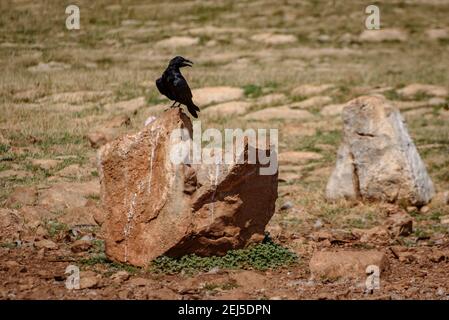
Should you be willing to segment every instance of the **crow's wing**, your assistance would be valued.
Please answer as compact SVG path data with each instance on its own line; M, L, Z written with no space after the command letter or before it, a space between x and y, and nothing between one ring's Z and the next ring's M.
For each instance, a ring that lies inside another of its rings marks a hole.
M166 96L171 100L174 100L174 96L172 95L163 78L163 77L160 78L156 80L156 85L160 93Z
M176 101L180 102L185 105L188 105L192 103L192 94L187 82L182 75L176 75L172 83L173 83L173 88L172 92L174 93Z

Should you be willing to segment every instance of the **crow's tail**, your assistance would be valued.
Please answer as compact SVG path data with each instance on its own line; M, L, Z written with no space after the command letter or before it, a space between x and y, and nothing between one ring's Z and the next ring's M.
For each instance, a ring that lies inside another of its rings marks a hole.
M197 111L199 112L201 110L192 102L187 105L187 108L190 113L194 118L198 118Z

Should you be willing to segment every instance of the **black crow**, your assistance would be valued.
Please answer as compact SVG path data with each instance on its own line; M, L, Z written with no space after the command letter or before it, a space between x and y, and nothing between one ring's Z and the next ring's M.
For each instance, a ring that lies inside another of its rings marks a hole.
M193 62L180 56L176 56L175 58L171 59L168 66L160 78L156 80L156 85L160 93L164 95L174 102L171 107L174 107L177 102L179 107L182 104L187 106L188 110L193 117L198 118L197 112L201 110L192 102L192 94L187 82L181 73L180 68L187 66L192 67Z

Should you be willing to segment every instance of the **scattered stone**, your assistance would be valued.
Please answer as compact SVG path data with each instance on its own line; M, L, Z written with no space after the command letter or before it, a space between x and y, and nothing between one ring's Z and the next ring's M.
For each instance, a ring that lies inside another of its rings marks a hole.
M80 239L81 240L87 241L91 241L95 240L94 236L91 234L85 234L87 235L83 235Z
M111 276L111 280L112 278L113 282L118 283L118 284L126 281L130 278L130 274L126 271L122 270L115 273Z
M230 102L223 103L216 105L207 108L201 112L203 116L204 115L215 117L220 116L222 117L245 114L251 106L252 104L248 102L242 101L232 101Z
M250 40L257 42L259 42L270 45L278 45L292 43L298 42L296 36L292 35L284 34L262 33L251 36Z
M281 165L293 164L306 163L310 161L322 159L322 155L319 154L314 152L300 151L286 151L288 152L283 152L278 155L278 163Z
M336 116L341 114L346 104L330 104L332 105L328 105L322 108L320 112L323 116Z
M259 105L270 105L270 106L278 104L283 102L288 98L284 95L286 94L270 94L261 97L257 99L256 103Z
M418 208L415 206L408 206L407 205L406 210L408 213L413 213L418 211Z
M444 288L442 287L438 287L437 292L436 290L436 295L439 296L446 296L446 292Z
M442 86L433 85L425 84L420 84L414 83L416 84L411 84L401 89L397 90L398 94L403 98L412 99L419 95L424 94L429 96L440 97L448 97L449 93L448 89Z
M87 102L99 100L100 99L112 95L112 91L77 91L75 92L69 92L57 93L43 98L38 101L41 103L50 103L55 104L59 103L80 104Z
M95 272L91 271L83 271L81 272L80 273L80 284L79 289L88 289L95 288L99 285L100 279L100 278Z
M91 174L91 170L87 168L82 167L78 164L72 164L62 169L55 174L56 176L63 177L75 177L79 179L83 177L89 176Z
M59 165L62 161L61 160L49 159L35 159L31 161L31 163L32 165L40 168L44 170L49 170L53 169Z
M20 265L17 261L9 260L5 263L5 266L9 269L16 269L20 267Z
M448 104L448 103L446 99L441 97L432 97L434 98L430 98L428 102L429 106L443 106Z
M87 134L87 138L92 148L98 148L104 145L115 138L115 132L113 132L102 130L104 131L94 131Z
M167 48L169 49L181 47L193 46L198 44L200 39L196 37L176 36L168 38L158 41L155 46L158 48Z
M248 290L254 290L258 289L262 291L266 291L264 287L267 285L267 278L265 275L255 271L245 270L241 270L243 271L238 271L232 274L231 273L231 278L234 283L235 281L238 286L243 287Z
M23 219L17 210L10 209L0 208L0 243L12 243L20 239L24 231L24 223Z
M145 120L144 125L144 126L148 126L149 125L157 119L155 116L150 116Z
M92 246L92 242L88 240L81 240L82 239L74 241L70 247L70 248L72 252L77 253L83 252L89 250Z
M279 174L278 179L279 182L284 182L288 183L301 179L302 175L301 173L291 172L286 171L282 169L282 166L279 170Z
M126 115L118 115L107 121L103 126L106 128L117 128L127 126L129 126L131 122L130 117Z
M37 227L34 233L37 237L42 238L47 238L49 234L48 235L48 230L41 225L37 225L39 226Z
M332 98L328 96L314 96L300 102L292 104L290 108L297 109L304 109L319 108L323 106L332 102Z
M430 256L430 261L434 262L435 263L439 263L444 261L448 258L449 258L448 254L446 252L439 250L434 250Z
M79 207L74 207L68 208L64 210L62 215L57 218L58 222L62 223L66 225L71 228L79 226L96 226L97 224L94 218L97 211L103 211L95 206L81 206Z
M390 247L390 249L394 256L401 262L406 263L410 263L418 260L418 258L416 252L412 249L408 249L403 247L397 246L392 246L394 247Z
M230 101L242 99L244 97L244 93L243 89L235 87L228 87L222 86L220 87L206 87L192 90L193 100L200 108L204 107L213 103L221 103Z
M314 96L321 95L330 90L335 88L335 86L331 84L313 85L307 84L297 87L292 90L291 94L296 97L304 97L308 98Z
M39 241L38 241L34 243L34 246L39 249L45 248L44 249L54 250L58 249L58 245L54 242L48 239L44 239Z
M5 171L0 171L0 178L3 179L24 179L30 177L32 177L32 174L26 171L16 170L3 170Z
M423 112L427 112L428 110L429 105L428 101L395 101L395 105L398 109L402 111L407 112L407 114L419 114Z
M286 210L287 210L294 207L294 204L290 201L286 201L285 204L284 202L280 208L281 211Z
M90 62L86 61L88 62L84 62L83 61L82 66L88 69L96 69L98 68L98 64L94 62Z
M121 23L122 26L135 26L141 24L141 21L133 19L125 19L127 20L122 20Z
M443 29L442 28L438 29L429 29L425 31L426 37L432 40L448 40L449 38L449 32L447 29Z
M122 6L118 4L112 4L114 5L109 5L105 7L106 10L111 11L120 11L122 8Z
M63 210L66 208L81 207L85 206L89 197L94 196L98 197L99 193L99 183L95 180L85 182L63 182L54 184L47 188L39 191L38 204L43 207L54 210Z
M133 287L141 287L150 286L151 284L151 280L144 278L140 278L140 277L138 278L133 278L128 281L128 284Z
M106 218L106 214L105 210L102 209L97 207L93 212L93 217L95 222L100 226L103 224Z
M434 188L429 176L415 146L408 133L404 122L398 110L383 98L375 96L366 96L350 101L343 111L344 133L343 142L338 151L336 167L328 182L326 190L326 196L330 201L341 198L382 200L390 202L405 201L412 205L419 206L427 204L434 195Z
M382 243L387 241L391 238L390 237L389 233L386 227L381 226L377 226L370 229L354 229L352 230L353 234L359 237L361 243L375 243L380 242Z
M132 292L131 292L127 289L123 289L118 292L118 298L121 300L127 300L132 298Z
M378 266L381 272L387 269L388 263L387 256L383 253L375 250L359 251L346 251L340 250L338 251L327 251L315 252L310 260L309 267L314 278L319 279L330 279L334 280L339 279L351 279L355 278L366 279L366 268L371 265Z
M403 42L408 40L408 36L406 32L402 30L398 29L390 28L384 28L386 29L374 30L364 30L359 37L359 40L363 42Z
M20 207L26 205L34 205L37 200L38 192L37 193L37 188L33 186L34 187L16 187L12 193L9 196L6 202L6 206L11 208L12 207Z
M32 102L40 98L44 95L42 91L40 90L35 89L31 89L29 90L21 91L14 94L13 97L14 101L19 102Z
M401 211L393 214L386 220L385 224L393 235L396 236L406 236L410 235L413 231L413 221L412 217L407 214L406 213Z
M356 239L353 233L343 230L334 229L332 230L321 230L313 232L309 235L309 238L314 241L319 242L325 242L329 243L329 247L332 244L343 243L347 243L351 241Z
M39 206L31 206L25 205L19 209L21 217L23 217L26 228L34 229L38 228L45 221L51 220L54 218L54 214L47 209Z
M323 223L321 219L317 219L314 224L314 226L313 224L314 229L318 229L322 228L324 224Z
M340 43L349 44L354 43L358 41L357 36L354 35L350 33L346 33L342 35L338 40Z
M321 35L320 35L315 39L319 42L324 43L329 42L331 41L331 37L329 35L323 34Z
M379 95L383 95L383 97L386 93L392 91L390 90L394 90L394 87L390 86L388 86L378 85L371 89L370 89L368 93L371 95L375 95L375 94Z
M223 255L230 249L237 249L264 239L264 229L274 212L277 195L277 173L270 175L259 175L261 165L244 163L229 166L173 164L169 156L171 132L178 128L187 128L191 135L192 125L189 118L177 107L168 111L137 134L124 136L101 148L99 152L99 169L101 184L101 199L108 215L102 226L105 235L106 253L113 260L140 266L146 265L153 259L163 254L175 257L189 253L205 256L210 255ZM249 145L244 149L248 152Z
M446 216L441 216L440 219L440 223L442 224L449 225L449 215L444 215Z
M424 206L420 208L420 212L421 214L425 214L429 212L430 210L431 209L427 206Z
M104 106L104 110L108 112L123 112L127 114L134 114L140 109L146 106L147 104L145 100L145 97L139 97L129 100L122 101L114 103L107 104Z
M55 159L60 160L74 160L78 159L78 156L74 155L59 155L61 156L56 156Z
M59 62L52 61L48 63L46 63L40 62L38 65L32 66L27 69L31 72L48 72L66 70L71 68L71 66L67 64Z
M264 109L250 113L244 116L245 121L246 120L265 121L278 120L294 121L299 120L306 120L310 119L314 117L309 111L293 109L287 106L283 106L279 107L268 108Z
M210 25L205 25L203 26L189 29L189 33L195 35L202 36L200 35L215 36L219 35L238 34L244 34L248 31L246 28L236 27L217 27Z
M44 249L46 248L43 248L39 250L38 249L37 258L40 260L44 259L46 250Z
M221 271L220 267L214 267L208 271L207 274L219 274L222 270Z
M0 133L0 144L4 145L9 149L11 142L11 141L3 136L4 135Z

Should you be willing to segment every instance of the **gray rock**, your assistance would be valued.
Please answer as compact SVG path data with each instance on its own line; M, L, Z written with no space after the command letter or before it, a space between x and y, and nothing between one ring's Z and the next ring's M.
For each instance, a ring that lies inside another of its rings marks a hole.
M427 204L434 195L434 187L430 178L414 144L409 135L403 119L399 111L384 98L377 96L366 96L351 100L343 110L344 132L343 142L338 151L336 167L331 176L326 188L326 196L330 201L342 198L386 201L390 202L405 201L411 205L420 206Z
M323 223L321 219L317 219L314 224L314 228L317 229L321 228L323 225Z
M287 210L293 207L294 206L292 202L291 201L287 201L281 206L280 210Z

